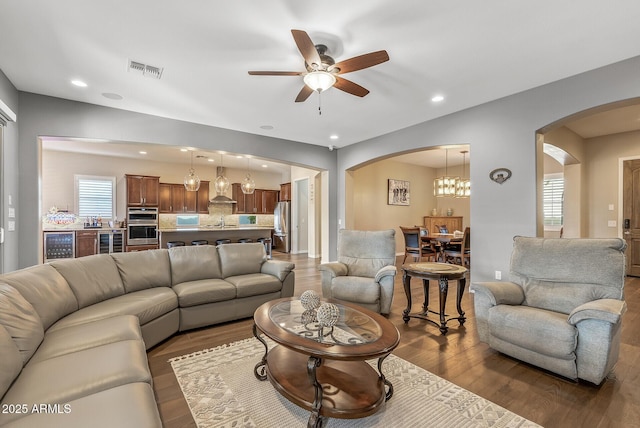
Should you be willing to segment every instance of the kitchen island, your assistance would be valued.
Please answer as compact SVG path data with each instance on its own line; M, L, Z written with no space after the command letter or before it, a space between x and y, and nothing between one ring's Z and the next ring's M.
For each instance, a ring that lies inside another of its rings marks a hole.
M230 239L232 243L236 242L240 239L252 239L254 243L260 238L266 238L271 239L272 228L260 226L244 225L238 226L226 226L222 227L216 226L183 227L167 228L160 228L158 232L160 248L167 248L167 243L171 241L183 241L186 245L190 245L193 240L207 240L210 244L215 245L215 241L219 239Z

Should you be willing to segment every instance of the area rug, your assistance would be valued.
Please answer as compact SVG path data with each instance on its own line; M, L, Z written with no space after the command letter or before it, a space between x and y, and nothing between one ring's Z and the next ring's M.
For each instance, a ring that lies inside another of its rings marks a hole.
M260 360L264 352L264 347L257 339L253 338L175 358L169 360L198 428L247 427L267 428L276 427L306 427L310 412L291 403L277 392L269 381L258 381L254 375L254 367ZM394 385L394 395L378 413L361 419L328 419L327 428L366 427L461 427L538 427L540 426L392 354L383 363L383 373ZM269 342L269 349L275 345Z

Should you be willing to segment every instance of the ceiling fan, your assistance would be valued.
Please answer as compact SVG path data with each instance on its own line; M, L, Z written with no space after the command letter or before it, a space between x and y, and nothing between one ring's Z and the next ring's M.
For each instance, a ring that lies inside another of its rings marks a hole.
M305 84L294 101L303 103L314 91L321 92L333 86L343 91L356 96L363 97L370 93L367 89L340 76L344 74L364 69L388 61L389 57L386 51L382 50L358 56L336 63L334 59L327 54L327 46L321 44L315 45L307 33L301 30L291 30L295 42L305 61L306 71L298 72L276 71L248 71L249 75L288 76L303 76Z

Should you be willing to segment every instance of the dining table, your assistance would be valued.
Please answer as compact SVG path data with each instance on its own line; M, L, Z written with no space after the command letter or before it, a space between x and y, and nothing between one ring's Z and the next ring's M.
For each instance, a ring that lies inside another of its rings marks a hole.
M448 245L462 242L462 236L456 236L456 234L450 233L435 233L425 236L421 236L421 240L424 245L434 244L438 250L438 261L445 262L445 257L444 252L447 246Z

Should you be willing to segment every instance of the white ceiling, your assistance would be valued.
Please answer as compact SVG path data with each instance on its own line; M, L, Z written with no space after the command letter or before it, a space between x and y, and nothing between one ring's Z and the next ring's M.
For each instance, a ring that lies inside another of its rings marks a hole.
M640 55L640 3L636 0L531 1L495 0L476 1L368 0L305 2L295 0L189 1L150 0L68 1L31 0L2 2L0 17L0 68L19 90L313 144L341 147L631 57ZM289 30L305 29L315 43L325 43L337 61L381 49L387 50L391 61L344 76L372 91L362 99L332 88L322 94L322 116L318 115L319 95L314 94L304 103L293 103L303 84L301 77L248 76L247 70L303 71L303 62ZM164 68L160 81L127 71L129 59ZM85 89L70 85L71 79L81 79L89 85ZM430 99L440 93L446 100L435 105ZM116 101L102 94L118 94L124 98ZM331 133L340 136L338 141L328 140Z

